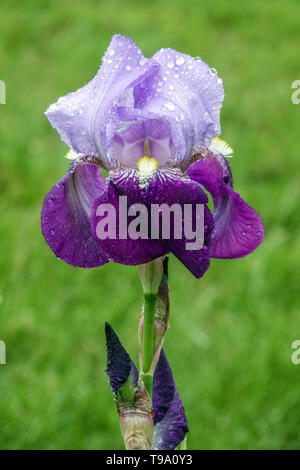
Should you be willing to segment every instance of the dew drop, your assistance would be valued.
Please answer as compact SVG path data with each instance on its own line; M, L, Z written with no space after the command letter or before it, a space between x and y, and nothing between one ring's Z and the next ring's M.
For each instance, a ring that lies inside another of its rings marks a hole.
M171 111L174 111L175 109L175 105L171 102L166 102L164 106Z
M171 61L167 63L167 67L170 68L174 68L174 62Z
M130 65L126 65L125 69L128 71L132 70L131 69L131 66Z
M179 65L177 66L184 64L185 60L185 58L181 56L179 57L177 57L176 60L176 65Z

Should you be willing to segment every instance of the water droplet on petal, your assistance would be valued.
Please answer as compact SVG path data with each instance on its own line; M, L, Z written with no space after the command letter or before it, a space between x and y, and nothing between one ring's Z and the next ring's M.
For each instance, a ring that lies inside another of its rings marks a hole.
M176 65L179 65L177 66L184 64L185 60L185 58L181 56L179 57L177 57L176 60Z
M114 49L110 49L109 54L111 56L113 56L115 54L115 50Z
M172 102L168 102L166 103L165 103L164 107L165 107L171 111L174 111L175 110L175 106Z
M131 69L131 66L130 65L126 65L125 69L128 71L132 70Z
M167 63L167 67L170 68L174 68L174 62L171 61Z

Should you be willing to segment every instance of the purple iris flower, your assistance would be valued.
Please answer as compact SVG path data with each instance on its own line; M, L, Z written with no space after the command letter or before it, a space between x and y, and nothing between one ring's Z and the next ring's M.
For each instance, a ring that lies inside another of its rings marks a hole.
M68 173L46 195L42 211L42 232L47 242L57 257L75 266L89 268L103 265L110 260L127 265L143 264L171 252L199 279L208 269L210 258L237 258L251 253L262 241L264 233L261 217L233 189L232 174L226 158L226 146L215 140L220 133L220 112L224 96L222 79L202 61L171 49L161 49L150 59L144 58L140 50L130 38L114 35L104 57L98 74L84 87L61 98L47 109L46 116L75 156ZM96 227L101 218L97 214L98 205L109 203L119 212L119 196L126 196L128 206L141 203L149 207L153 204L181 205L192 204L192 223L196 221L196 204L204 204L204 243L201 249L186 250L186 238L177 239L171 231L170 239L138 238L99 239ZM211 193L214 205L214 216L207 207L208 198L203 188ZM99 167L110 171L105 182Z

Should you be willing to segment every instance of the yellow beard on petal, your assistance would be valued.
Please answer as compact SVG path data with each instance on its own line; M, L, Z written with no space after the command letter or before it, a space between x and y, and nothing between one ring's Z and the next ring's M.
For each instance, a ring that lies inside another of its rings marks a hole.
M79 157L84 156L84 154L75 152L74 150L70 148L70 150L68 152L65 156L65 158L70 159L68 160L73 160Z
M153 158L147 156L143 156L145 157L140 158L137 163L137 175L139 180L139 184L140 188L144 188L148 185L150 180L153 178L158 167L158 161Z
M223 140L218 137L214 137L216 138L212 139L210 146L208 147L210 151L217 154L220 153L226 157L231 157L233 154L233 150L226 141Z

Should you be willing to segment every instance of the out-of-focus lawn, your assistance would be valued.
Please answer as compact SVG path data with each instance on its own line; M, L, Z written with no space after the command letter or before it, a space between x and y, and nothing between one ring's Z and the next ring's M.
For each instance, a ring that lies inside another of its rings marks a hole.
M99 269L87 270L75 269L56 259L43 240L40 230L40 210L44 194L67 171L68 163L63 157L67 149L43 115L44 110L60 96L83 85L95 75L111 36L118 32L132 37L149 57L159 48L169 46L203 59L217 69L224 82L226 97L222 113L222 135L236 149L232 164L236 188L262 215L266 229L265 242L248 258L232 261L213 261L203 280L196 280L173 256L170 263L171 323L165 346L190 423L189 449L235 448L239 449L300 448L300 367L291 363L291 343L300 337L299 139L300 107L291 103L291 82L299 78L300 6L298 0L248 1L143 0L77 1L0 0L0 77L7 85L7 105L0 105L0 238L0 338L7 344L7 365L0 365L0 449L115 449L123 446L118 427L118 418L104 371L105 361L104 321L111 323L133 357L137 359L136 330L142 295L135 268L109 264Z

